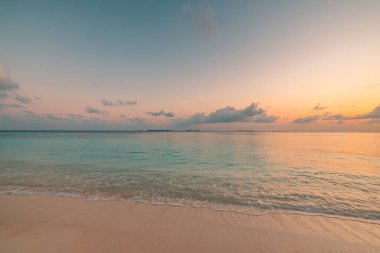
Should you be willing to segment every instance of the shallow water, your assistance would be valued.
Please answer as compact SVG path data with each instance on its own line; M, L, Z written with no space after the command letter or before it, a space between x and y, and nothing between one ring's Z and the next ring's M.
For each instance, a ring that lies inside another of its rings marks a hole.
M234 132L4 132L0 133L0 194L45 194L64 195L95 199L121 199L159 203L198 206L257 214L269 212L300 212L314 214L336 215L353 218L380 220L380 133L308 133Z

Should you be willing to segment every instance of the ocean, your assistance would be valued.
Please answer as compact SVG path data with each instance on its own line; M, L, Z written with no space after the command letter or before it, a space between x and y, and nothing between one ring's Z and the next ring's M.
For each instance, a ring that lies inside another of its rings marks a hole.
M259 215L274 212L294 212L313 215L338 216L344 218L370 220L374 222L380 221L380 133L328 133L260 132L105 132L80 131L76 132L64 131L0 131L0 194L26 194L59 195L96 200L117 200L200 207Z

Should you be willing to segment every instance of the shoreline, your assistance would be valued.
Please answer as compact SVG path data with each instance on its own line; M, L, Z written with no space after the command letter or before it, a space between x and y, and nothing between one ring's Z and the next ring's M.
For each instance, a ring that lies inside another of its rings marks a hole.
M256 207L247 207L258 212L247 212L238 210L223 208L214 207L212 206L235 207L234 205L223 204L215 203L207 203L211 205L207 207L207 204L196 206L198 205L184 204L172 202L151 202L147 200L143 200L122 198L109 198L96 196L90 196L86 197L79 194L66 194L60 193L56 194L52 193L40 193L36 192L30 193L6 193L0 192L0 196L32 196L53 197L85 200L86 201L110 201L132 203L137 203L149 205L153 205L175 207L205 209L217 212L229 212L244 215L250 216L254 216L277 215L294 215L322 217L343 220L360 222L369 224L380 225L380 219L373 219L363 218L351 216L346 216L335 214L322 213L312 212L306 212L295 210L272 209L272 210L261 209Z
M38 195L0 195L0 251L9 252L72 252L191 252L298 252L380 252L380 225L376 223L367 223L356 220L349 220L332 217L291 213L272 213L260 215L253 215L227 211L175 205L143 203L134 201L101 200L95 201L70 197Z

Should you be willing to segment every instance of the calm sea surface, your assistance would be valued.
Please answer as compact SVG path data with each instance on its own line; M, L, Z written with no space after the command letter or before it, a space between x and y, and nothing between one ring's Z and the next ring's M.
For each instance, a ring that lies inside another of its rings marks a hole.
M63 195L93 199L115 199L198 206L257 214L272 212L296 212L342 216L380 221L380 133L262 133L228 132L18 132L0 132L0 194L40 194Z

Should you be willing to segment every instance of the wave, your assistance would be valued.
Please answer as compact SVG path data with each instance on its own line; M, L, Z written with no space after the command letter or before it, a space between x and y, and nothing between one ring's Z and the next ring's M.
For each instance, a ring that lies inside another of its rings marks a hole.
M362 216L357 215L355 216L351 215L351 216L346 215L346 212L342 213L324 212L313 212L301 210L284 209L279 207L275 208L267 209L251 206L210 202L190 199L183 199L168 197L157 196L145 197L138 196L127 198L113 194L97 193L93 194L64 192L49 190L50 191L32 189L21 186L19 187L0 187L0 195L14 195L49 196L56 196L72 198L85 199L91 201L121 201L146 204L196 208L203 208L219 212L232 212L245 215L258 216L277 214L286 214L310 216L317 216L345 220L356 221L371 224L380 225L380 216L377 214Z

